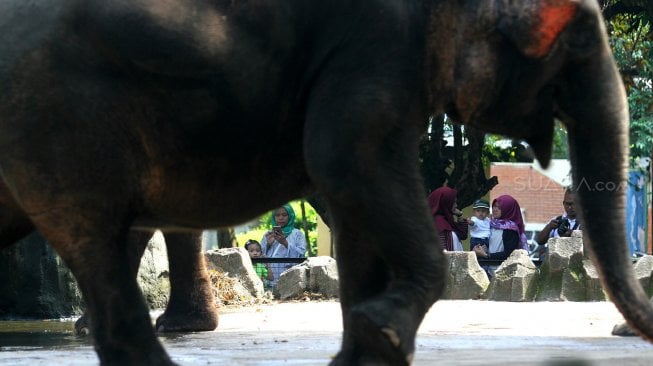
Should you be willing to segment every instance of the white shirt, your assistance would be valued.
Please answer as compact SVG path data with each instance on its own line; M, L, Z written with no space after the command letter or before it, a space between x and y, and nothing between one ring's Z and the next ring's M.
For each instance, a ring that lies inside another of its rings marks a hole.
M491 231L489 242L488 254L489 253L497 253L502 252L504 251L503 236L503 230L501 229L495 229Z
M302 258L305 256L306 248L306 243L304 235L299 229L293 229L291 233L286 238L288 246L286 247L275 240L273 243L268 243L266 235L263 235L260 244L261 244L262 252L266 257L273 258ZM270 263L270 269L273 273L273 280L270 282L273 287L276 283L281 273L294 264L278 263Z
M463 246L457 235L454 231L451 231L453 244L453 250L456 251L464 251Z
M481 220L473 215L471 218L473 225L470 225L470 236L474 238L490 238L490 224L491 220L487 217L483 220Z

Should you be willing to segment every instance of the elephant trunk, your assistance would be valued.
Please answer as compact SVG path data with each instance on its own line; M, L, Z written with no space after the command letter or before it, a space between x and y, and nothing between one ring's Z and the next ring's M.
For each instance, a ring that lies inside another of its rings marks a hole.
M582 221L585 246L591 253L605 289L630 326L643 337L653 342L653 307L634 275L632 262L628 250L625 223L625 193L627 185L628 151L628 108L622 83L606 42L598 53L585 58L581 61L575 60L565 70L566 83L560 92L559 104L562 117L568 128L574 187Z

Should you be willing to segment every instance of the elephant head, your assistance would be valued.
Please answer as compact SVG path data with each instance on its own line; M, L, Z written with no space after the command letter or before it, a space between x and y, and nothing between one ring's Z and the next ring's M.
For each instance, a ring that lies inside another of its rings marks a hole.
M554 118L561 120L568 130L573 179L584 227L584 240L598 268L604 287L629 324L647 339L653 342L653 310L646 295L634 278L626 244L625 223L625 190L628 148L628 111L624 89L607 41L604 23L596 0L530 0L518 1L498 0L482 1L469 0L461 2L452 1L436 5L432 15L428 64L432 107L437 111L444 111L456 121L486 131L524 139L532 146L539 161L546 167L550 159Z

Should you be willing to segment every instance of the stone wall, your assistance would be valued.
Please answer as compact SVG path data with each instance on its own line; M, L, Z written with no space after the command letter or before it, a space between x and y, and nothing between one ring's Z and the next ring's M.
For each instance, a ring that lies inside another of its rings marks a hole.
M71 272L64 266L61 259L39 234L35 232L12 246L0 251L0 317L5 318L23 317L32 318L57 318L79 314L81 309L81 296Z
M551 238L548 243L548 253L540 267L535 266L525 250L517 250L496 269L496 276L491 282L478 273L480 266L472 253L468 252L472 259L461 253L447 253L451 269L458 272L449 275L447 287L451 289L459 287L461 283L472 282L466 287L475 289L472 293L466 294L467 298L481 298L498 301L607 301L607 296L601 285L596 269L591 261L586 256L583 250L582 232L576 230L570 238ZM653 271L653 257L647 256L641 258L633 265L637 276L649 296L653 293L653 286L651 282L651 275ZM446 290L444 299L458 299L460 290Z
M554 238L549 241L549 253L539 268L533 264L526 251L517 250L495 270L495 279L490 281L473 252L450 252L446 254L449 260L447 287L443 299L485 299L499 301L604 301L608 298L602 288L594 264L584 255L581 231L577 231L569 238ZM13 246L0 252L0 318L54 318L79 315L83 306L80 294L72 275L61 260L40 235L34 233ZM338 297L338 275L335 260L329 257L314 257L285 271L280 277L274 296L282 300L300 297L306 293L318 294L323 298ZM157 233L149 243L142 260L139 275L139 283L151 308L163 308L167 304L169 289L167 261L163 236ZM220 271L238 280L252 297L264 296L261 281L256 275L246 251L240 247L207 252L209 267ZM634 265L635 274L650 297L653 293L653 256L646 256L639 259Z

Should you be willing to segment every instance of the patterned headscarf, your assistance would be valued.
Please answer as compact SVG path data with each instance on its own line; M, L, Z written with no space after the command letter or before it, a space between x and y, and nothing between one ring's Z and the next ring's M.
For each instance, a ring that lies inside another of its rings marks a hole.
M520 249L528 250L528 245L522 216L520 207L517 201L511 195L502 195L493 200L492 206L498 205L498 206L501 211L501 218L493 218L491 221L491 227L496 229L516 231L520 237Z
M288 214L289 218L288 223L284 226L281 228L283 233L287 237L291 233L294 228L294 225L296 216L294 211L290 204L286 204L281 207L281 208L285 209ZM276 209L272 212L271 221L272 226L276 226L278 225L275 219L274 214L276 210Z
M434 222L434 224L438 232L447 231L453 231L453 227L455 224L452 210L455 200L456 202L457 191L449 187L440 187L431 192L428 197L428 202Z

